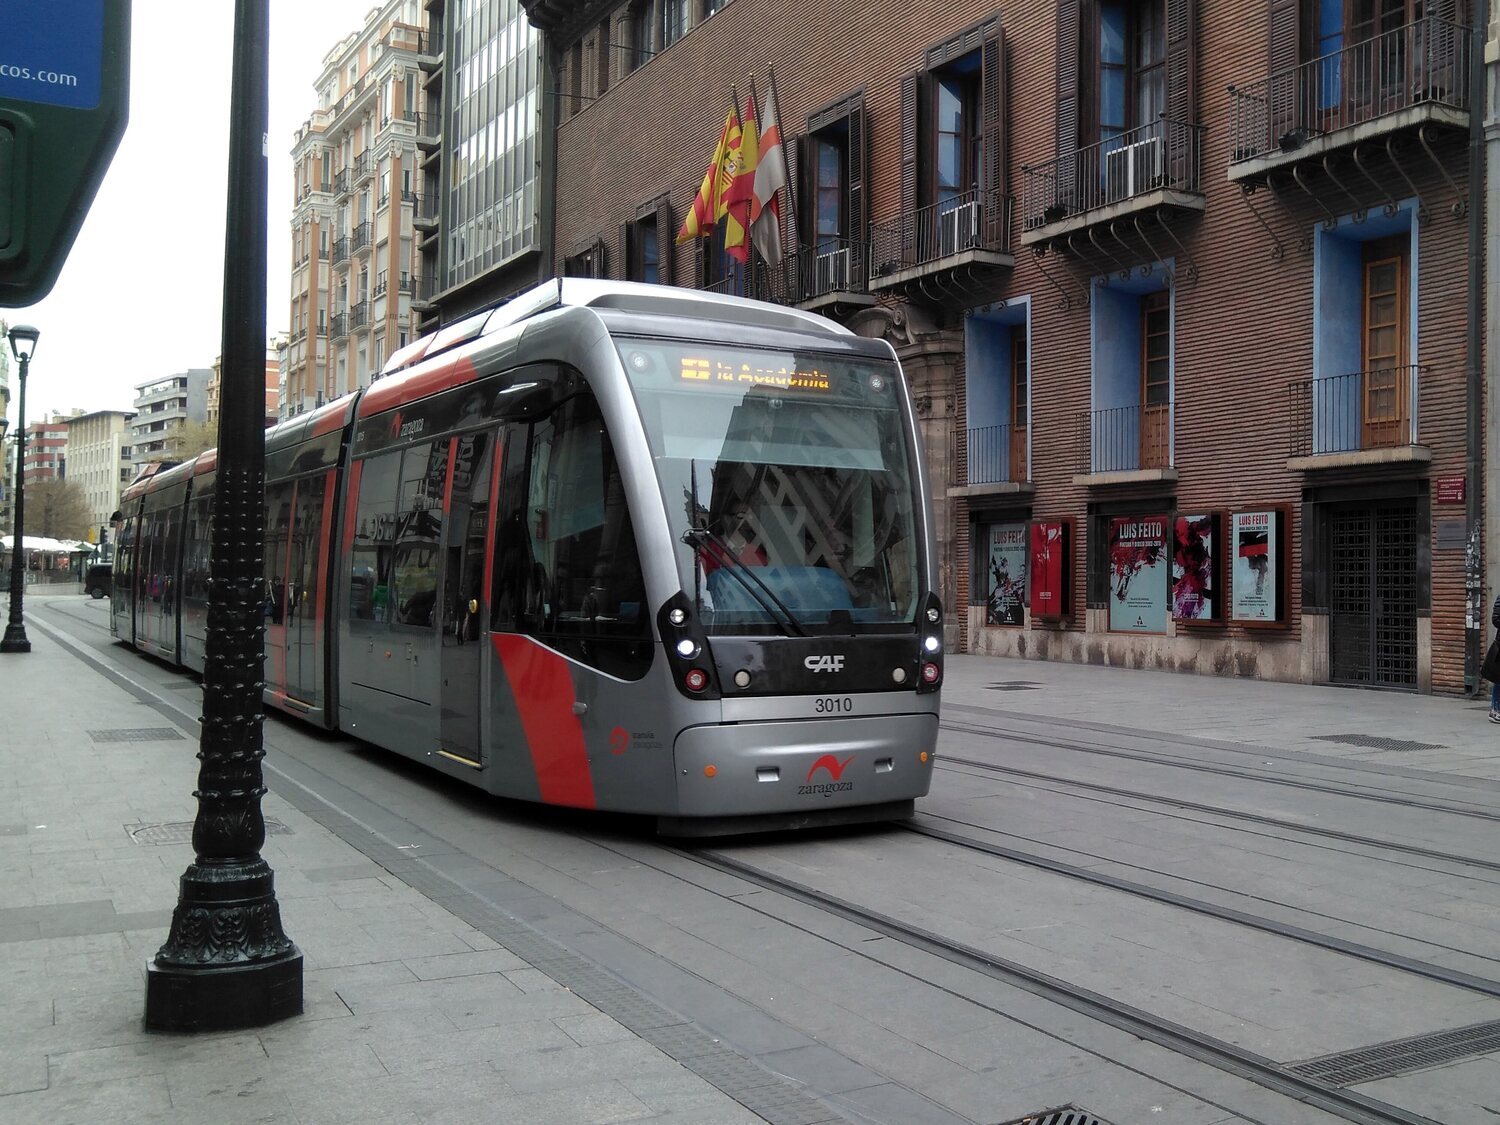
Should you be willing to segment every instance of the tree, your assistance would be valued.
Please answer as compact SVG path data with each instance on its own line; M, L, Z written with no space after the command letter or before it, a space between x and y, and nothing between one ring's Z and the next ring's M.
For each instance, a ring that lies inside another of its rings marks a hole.
M215 448L218 443L217 424L205 422L188 422L167 439L165 452L172 460L187 461L210 449Z
M44 479L26 485L26 535L62 539L83 540L93 526L93 517L82 488L74 482L64 479Z

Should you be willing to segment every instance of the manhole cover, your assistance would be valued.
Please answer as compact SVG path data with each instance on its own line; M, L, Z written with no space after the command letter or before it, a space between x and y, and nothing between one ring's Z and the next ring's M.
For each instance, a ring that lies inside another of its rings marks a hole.
M133 825L124 825L127 833L135 843L151 845L191 843L194 822L189 821L155 824ZM264 824L267 835L292 835L292 830L285 824L272 818L265 818Z
M1036 682L1020 680L996 682L987 685L990 690L1005 691L1021 691L1038 689L1041 685Z
M94 743L109 743L183 740L183 734L175 728L123 728L107 730L91 730L87 732Z
M1074 1106L1070 1105L1041 1111L1003 1123L1003 1125L1110 1125L1105 1119Z
M1356 734L1339 734L1335 735L1309 736L1315 740L1326 741L1372 749L1392 751L1411 751L1437 749L1447 749L1444 745L1379 736Z
M1387 1042L1289 1065L1288 1070L1342 1087L1387 1078L1437 1065L1500 1050L1500 1020Z

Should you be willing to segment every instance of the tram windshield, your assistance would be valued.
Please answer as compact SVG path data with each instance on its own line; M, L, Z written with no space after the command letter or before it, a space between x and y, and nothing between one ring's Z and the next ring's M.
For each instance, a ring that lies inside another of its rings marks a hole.
M895 364L853 356L620 338L616 342L639 404L672 531L683 587L696 601L701 621L710 633L791 634L888 632L910 627L916 612L919 559L914 473L904 419L901 382Z

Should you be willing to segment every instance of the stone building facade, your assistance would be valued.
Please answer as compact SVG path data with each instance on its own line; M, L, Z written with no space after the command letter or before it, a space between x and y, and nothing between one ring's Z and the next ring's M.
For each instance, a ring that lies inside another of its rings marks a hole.
M547 37L559 89L554 270L724 288L816 309L896 345L915 395L926 441L952 646L955 650L1290 680L1455 692L1476 685L1481 636L1482 356L1469 333L1484 307L1470 170L1470 130L1484 58L1465 2L1349 6L1313 0L1030 0L914 5L875 0L589 3L533 0L527 12ZM735 274L710 242L673 246L732 102L773 71L795 189L784 263Z

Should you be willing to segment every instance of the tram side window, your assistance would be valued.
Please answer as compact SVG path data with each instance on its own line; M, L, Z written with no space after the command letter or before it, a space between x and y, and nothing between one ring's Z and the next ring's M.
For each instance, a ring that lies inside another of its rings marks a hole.
M113 569L114 578L112 588L114 595L123 602L127 594L132 592L132 578L136 548L134 543L137 525L134 516L126 518L116 536L117 541Z
M163 522L162 599L164 613L175 613L178 593L176 586L181 544L181 511L179 506L175 505L159 514Z
M290 530L293 482L286 481L266 485L263 564L265 583L265 613L268 624L283 624L285 613L285 575L288 539Z
M289 579L289 612L304 622L314 620L317 614L320 582L319 556L322 545L319 537L322 526L323 509L327 480L322 475L301 479L297 489L292 551Z
M407 448L402 455L402 469L392 566L392 619L394 623L422 628L431 627L435 619L440 542L442 535L442 500L447 471L448 441L441 441Z
M212 548L212 495L196 495L189 508L187 536L184 552L183 575L183 601L207 602Z
M397 494L402 454L398 451L372 457L362 462L354 535L350 559L350 619L385 623L388 619L392 551L396 528Z
M652 651L643 577L620 470L594 398L581 394L562 404L550 417L512 431L507 450L504 511L497 540L495 628L532 634L567 655L621 678L640 678L650 666Z

